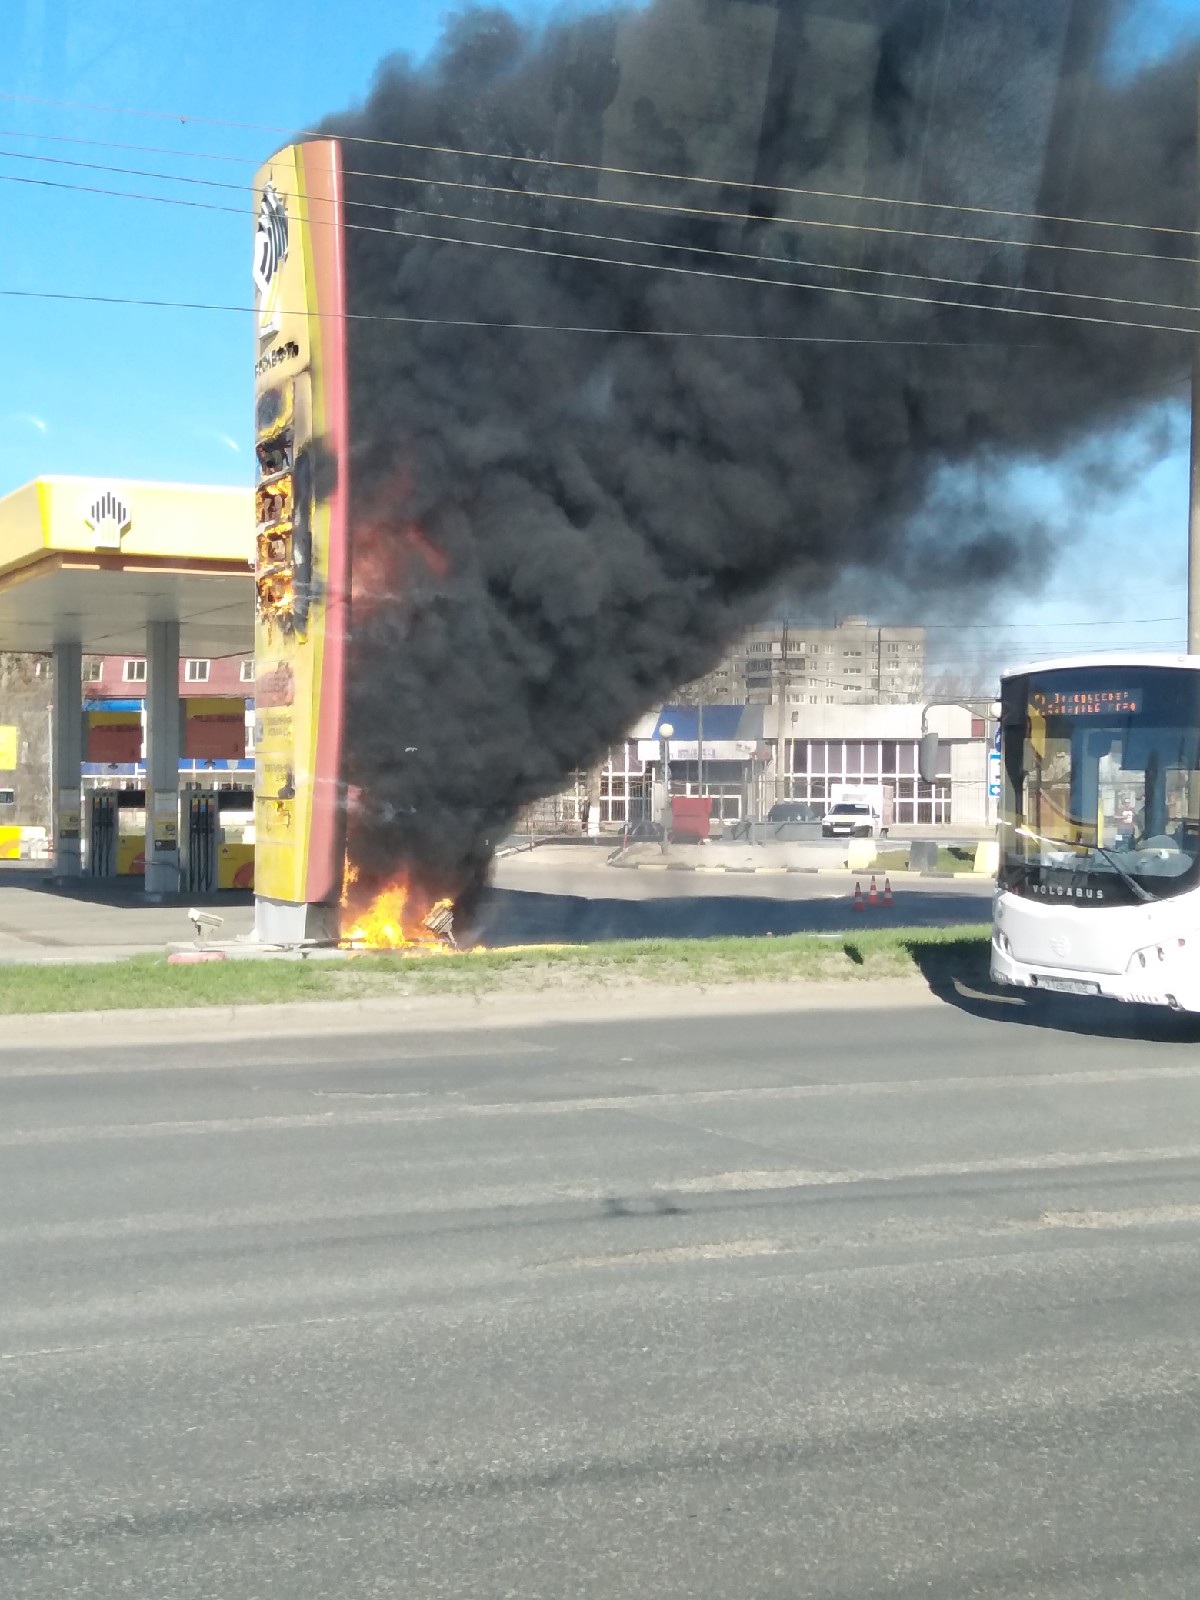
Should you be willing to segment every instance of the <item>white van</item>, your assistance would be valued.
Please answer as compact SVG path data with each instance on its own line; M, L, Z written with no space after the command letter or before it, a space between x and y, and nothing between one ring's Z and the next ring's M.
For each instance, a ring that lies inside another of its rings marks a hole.
M848 837L879 837L882 831L880 815L874 806L863 800L840 800L834 802L822 816L822 835L827 838Z

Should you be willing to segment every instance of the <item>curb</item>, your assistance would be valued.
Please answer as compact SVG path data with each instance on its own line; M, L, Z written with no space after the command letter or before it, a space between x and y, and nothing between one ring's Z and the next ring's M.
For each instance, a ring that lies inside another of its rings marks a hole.
M832 876L845 877L854 875L848 867L828 868L785 866L761 866L697 865L673 862L629 862L613 861L608 864L628 870L659 872L663 871L717 875L789 875Z
M829 867L696 865L676 862L635 862L609 861L609 865L627 870L734 876L783 875L805 875L846 878L867 877L874 871L876 876L883 876L877 869L851 869L847 866ZM994 882L994 874L969 871L953 873L939 870L916 872L906 869L897 869L889 874L901 882L907 877L929 879L972 881L982 885Z
M651 985L623 988L595 986L572 994L491 994L473 997L443 996L302 1002L285 1005L256 1004L5 1015L0 1052L0 1077L20 1077L60 1071L59 1067L28 1066L21 1054L39 1048L56 1052L107 1051L114 1047L311 1038L315 1034L347 1035L490 1031L499 1028L526 1029L569 1022L612 1022L618 998L621 1018L676 1018L685 995L690 1016L838 1011L940 1004L926 980L915 975L858 983L853 980L711 984L707 986ZM146 1068L134 1058L117 1069L131 1073ZM93 1071L112 1072L111 1064L103 1063ZM148 1065L153 1071L163 1064L156 1056Z

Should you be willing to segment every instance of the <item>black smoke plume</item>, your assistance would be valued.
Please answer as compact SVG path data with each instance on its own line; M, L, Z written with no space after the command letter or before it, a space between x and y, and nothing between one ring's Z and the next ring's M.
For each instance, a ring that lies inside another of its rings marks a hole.
M470 900L485 878L490 848L521 806L596 760L658 696L703 671L778 585L817 596L854 568L923 596L968 597L1045 573L1038 537L945 497L944 483L958 465L1060 457L1178 389L1187 367L1195 304L1194 235L1196 213L1195 45L1131 76L1105 54L1127 8L1105 0L654 0L533 28L497 8L457 12L428 65L388 61L363 109L328 124L346 143L350 334L354 582L346 767L353 794L348 846L369 888L405 865L426 889ZM1138 222L1132 230L1048 218Z

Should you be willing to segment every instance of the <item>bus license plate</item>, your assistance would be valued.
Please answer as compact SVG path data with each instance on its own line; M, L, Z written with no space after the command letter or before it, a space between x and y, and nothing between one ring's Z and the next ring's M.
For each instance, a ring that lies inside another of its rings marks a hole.
M1051 977L1038 977L1037 982L1038 988L1058 993L1077 995L1096 995L1101 992L1098 984L1081 980Z

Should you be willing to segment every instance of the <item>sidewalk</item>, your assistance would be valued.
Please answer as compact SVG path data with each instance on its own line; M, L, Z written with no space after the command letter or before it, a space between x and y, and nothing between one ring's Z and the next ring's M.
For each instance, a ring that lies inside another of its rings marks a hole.
M173 895L151 903L140 889L118 880L51 880L42 868L24 867L0 869L0 964L106 961L143 953L161 953L169 942L191 939L193 931L186 913L190 905L203 905L225 919L220 935L228 939L251 931L254 918L252 895L195 896Z

